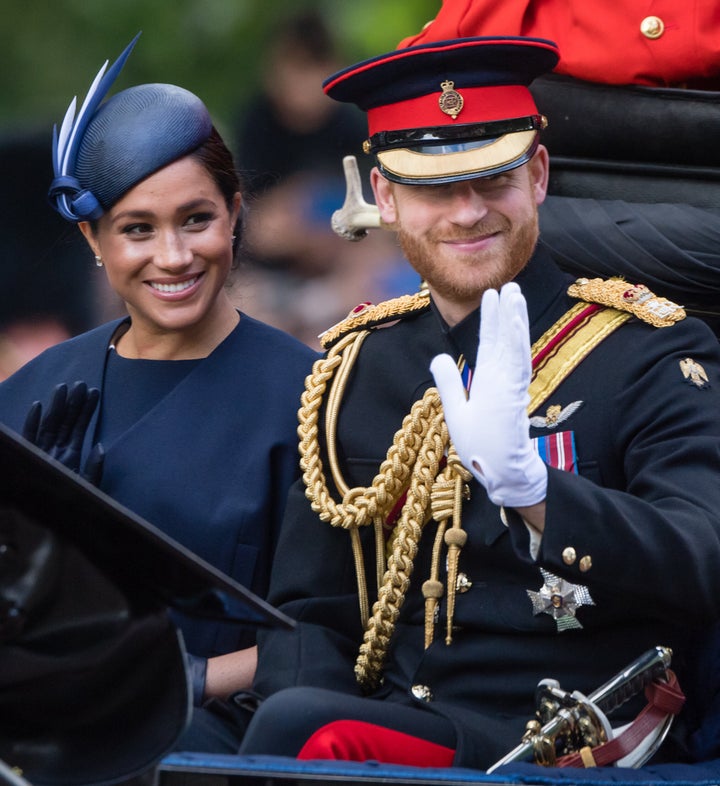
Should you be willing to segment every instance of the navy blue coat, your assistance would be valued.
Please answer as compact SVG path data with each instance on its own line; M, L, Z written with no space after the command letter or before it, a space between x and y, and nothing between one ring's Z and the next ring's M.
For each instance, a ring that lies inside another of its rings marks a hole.
M299 476L297 446L297 410L303 381L317 355L305 345L274 328L243 315L236 329L138 422L106 449L100 489L242 584L263 596L267 591L270 563L281 523L288 487ZM55 384L81 380L102 390L108 344L120 321L115 321L51 348L0 385L0 421L20 432L28 410L35 399L48 406ZM254 642L253 629L184 617L180 623L189 653L204 657L227 653ZM97 413L87 433L85 455L94 441Z
M583 402L560 428L574 432L580 474L549 468L546 527L536 564L529 555L527 531L521 521L506 527L482 488L473 480L470 498L463 506L463 525L469 537L458 566L473 584L456 598L454 640L444 644L444 601L434 642L424 651L422 583L429 577L434 526L425 527L411 581L387 654L383 683L373 697L386 700L388 725L392 726L392 704L400 701L451 718L458 737L455 765L485 768L519 743L526 722L534 716L534 690L540 678L557 678L565 689L590 693L646 650L657 645L673 647L676 672L688 681L696 645L720 616L720 347L705 323L689 318L671 327L655 328L633 318L604 340L557 389L543 407ZM256 688L265 695L293 685L319 686L361 695L352 670L362 638L349 533L320 521L310 508L300 481L291 491L272 576L269 599L300 622L295 632L262 631ZM342 473L349 486L370 484L406 414L433 382L428 366L435 355L445 351L474 360L477 344L478 312L450 330L433 307L376 330L366 339L350 377L339 414L337 444ZM540 251L517 279L528 302L533 342L576 302L565 293L571 280ZM582 628L560 632L549 614L534 614L528 591L538 591L543 583L539 567L589 589L594 604L576 610ZM705 390L686 382L678 362L689 355L703 366L710 379ZM674 730L683 747L708 696L706 690ZM365 528L362 535L372 604L374 567L372 533ZM612 717L614 725L637 714L638 702L629 702ZM411 693L413 684L429 687L432 699L426 702ZM570 565L563 556L570 546L578 556ZM546 428L532 428L532 438L548 433Z

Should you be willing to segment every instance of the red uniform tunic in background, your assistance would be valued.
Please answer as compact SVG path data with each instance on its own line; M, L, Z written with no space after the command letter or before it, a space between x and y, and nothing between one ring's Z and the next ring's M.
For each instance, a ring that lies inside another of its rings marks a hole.
M559 45L561 59L554 72L589 81L610 84L635 84L655 86L680 86L701 89L720 89L720 3L715 0L614 0L501 0L444 0L436 18L419 33L400 42L399 47L463 37L494 35L518 35L551 39Z

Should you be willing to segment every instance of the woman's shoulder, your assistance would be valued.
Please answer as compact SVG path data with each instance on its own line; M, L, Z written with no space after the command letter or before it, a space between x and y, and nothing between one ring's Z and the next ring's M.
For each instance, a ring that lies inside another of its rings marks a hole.
M0 384L0 421L13 428L18 428L22 423L29 407L36 400L45 401L57 384L64 383L69 385L81 379L91 386L98 385L101 377L106 348L117 325L122 320L116 320L52 346L26 363Z
M18 369L6 382L12 380L16 377L34 373L45 369L50 370L56 366L64 367L76 360L85 363L91 360L95 350L103 356L112 335L117 327L123 320L116 319L49 347Z
M241 313L241 324L244 334L254 341L261 341L261 347L268 351L280 352L285 359L294 359L302 363L312 362L320 357L320 353L290 334L280 329L246 314Z

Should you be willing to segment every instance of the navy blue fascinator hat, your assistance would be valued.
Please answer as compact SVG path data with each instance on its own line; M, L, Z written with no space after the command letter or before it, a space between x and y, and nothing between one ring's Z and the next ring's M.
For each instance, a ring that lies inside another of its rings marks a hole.
M102 103L138 39L139 33L108 70L106 61L96 77L79 112L75 117L76 99L71 102L59 132L54 128L53 155L54 178L49 191L50 204L66 219L73 222L97 219L135 185L163 167L195 150L211 136L212 124L207 108L196 95L178 86L165 84L146 84L128 88Z

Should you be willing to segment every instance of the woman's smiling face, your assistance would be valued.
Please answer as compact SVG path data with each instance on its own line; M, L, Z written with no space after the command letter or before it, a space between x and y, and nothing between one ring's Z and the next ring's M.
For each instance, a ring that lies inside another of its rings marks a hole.
M94 230L86 223L79 225L95 253L102 258L111 286L124 301L131 317L133 330L158 335L169 332L196 332L228 312L220 306L220 297L233 262L232 236L240 207L240 194L236 195L232 209L205 167L193 157L187 156L166 166L134 186L99 219Z

